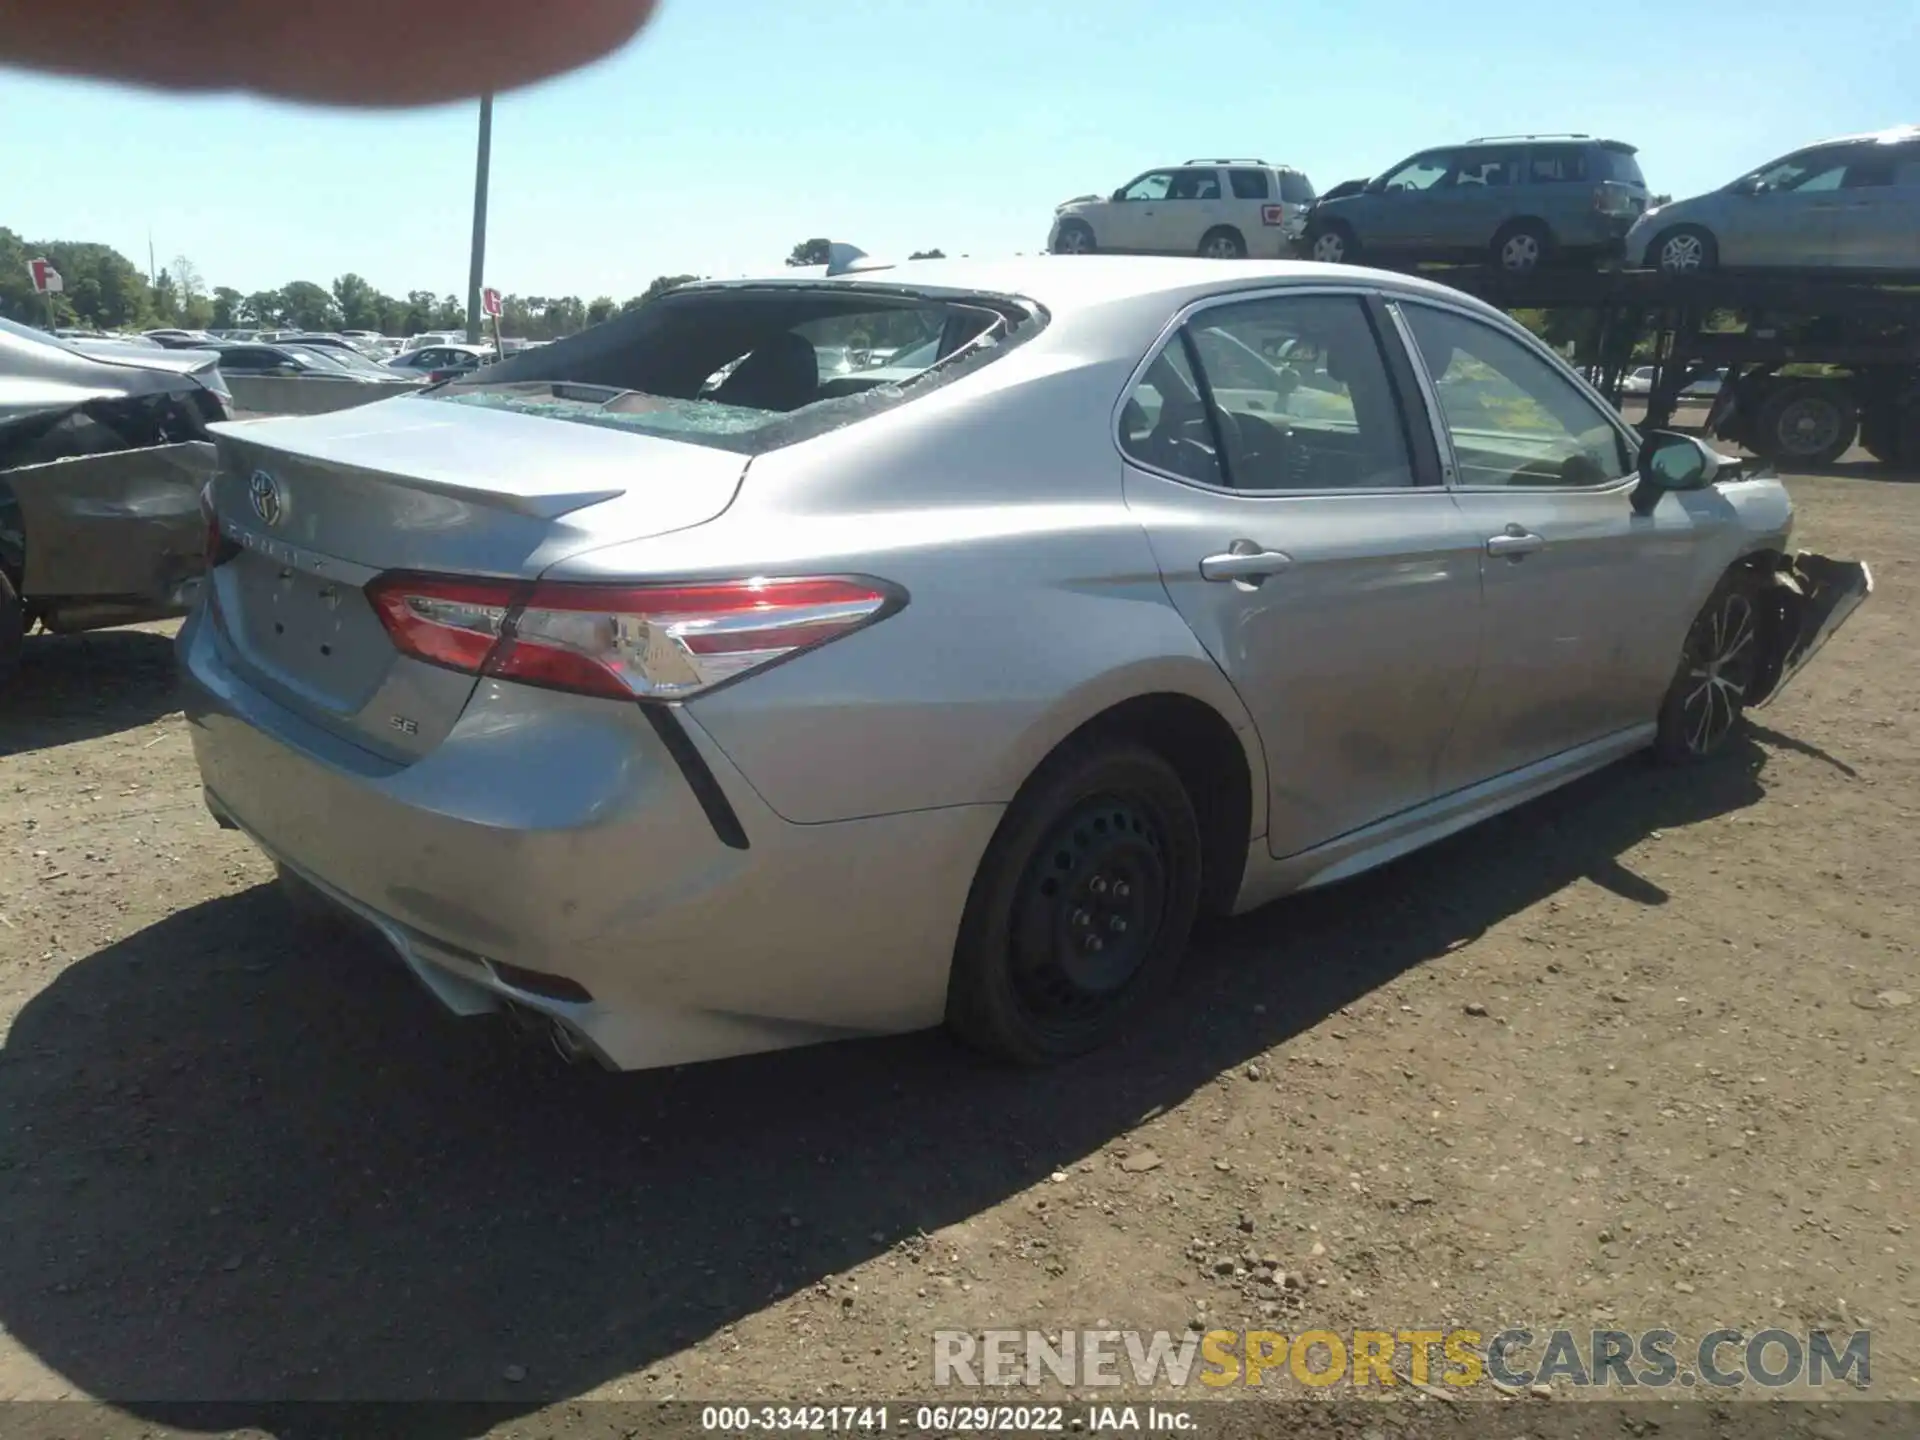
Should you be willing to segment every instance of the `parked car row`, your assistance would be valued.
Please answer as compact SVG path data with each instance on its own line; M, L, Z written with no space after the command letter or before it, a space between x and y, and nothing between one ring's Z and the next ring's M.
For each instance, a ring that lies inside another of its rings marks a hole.
M1302 170L1255 161L1196 161L1146 172L1106 197L1080 196L1057 207L1047 244L1052 251L1194 254L1223 258L1296 254L1324 262L1481 261L1518 274L1549 264L1616 260L1678 274L1738 268L1920 272L1920 127L1908 126L1819 142L1768 163L1705 195L1655 206L1631 144L1579 134L1486 137L1411 154L1371 179L1349 180L1318 196Z

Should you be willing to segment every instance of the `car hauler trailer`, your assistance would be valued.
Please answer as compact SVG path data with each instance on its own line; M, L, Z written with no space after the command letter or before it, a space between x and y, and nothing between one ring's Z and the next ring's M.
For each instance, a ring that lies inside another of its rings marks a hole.
M1920 471L1920 277L1892 278L1714 273L1676 276L1649 271L1544 270L1522 275L1463 268L1419 272L1506 310L1572 311L1586 316L1575 335L1576 361L1587 367L1597 386L1618 404L1623 379L1636 366L1652 365L1654 372L1643 429L1669 425L1682 390L1706 375L1726 372L1704 426L1708 433L1785 465L1823 465L1836 459L1857 442L1882 462Z

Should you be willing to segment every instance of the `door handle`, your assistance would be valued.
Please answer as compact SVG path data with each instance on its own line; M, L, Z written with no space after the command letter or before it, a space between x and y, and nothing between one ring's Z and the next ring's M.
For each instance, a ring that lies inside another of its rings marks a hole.
M1205 557L1199 562L1202 579L1209 581L1258 581L1286 570L1292 563L1291 557L1282 552L1259 548L1251 541L1235 541L1228 552Z
M1508 557L1515 560L1545 548L1547 542L1545 538L1516 524L1510 524L1503 533L1489 538L1486 543L1487 554Z

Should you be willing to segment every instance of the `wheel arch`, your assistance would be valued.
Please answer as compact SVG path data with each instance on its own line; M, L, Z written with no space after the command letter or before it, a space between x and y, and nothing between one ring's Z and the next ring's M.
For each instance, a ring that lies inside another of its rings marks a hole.
M1251 717L1225 677L1210 662L1190 661L1129 666L1102 676L1069 694L1027 733L1005 762L1004 792L1016 798L1055 754L1068 747L1104 739L1132 739L1155 751L1179 774L1194 804L1202 835L1202 912L1227 913L1239 892L1250 845L1265 833L1267 788L1265 756Z

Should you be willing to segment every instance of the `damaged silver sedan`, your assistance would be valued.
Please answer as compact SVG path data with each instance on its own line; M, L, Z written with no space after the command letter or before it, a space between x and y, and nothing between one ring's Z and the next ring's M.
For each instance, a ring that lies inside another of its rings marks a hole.
M208 423L229 418L230 406L214 355L126 344L70 342L0 320L0 681L17 665L24 636L36 626L56 634L184 615L191 606L204 568L205 528L199 498L214 469Z

